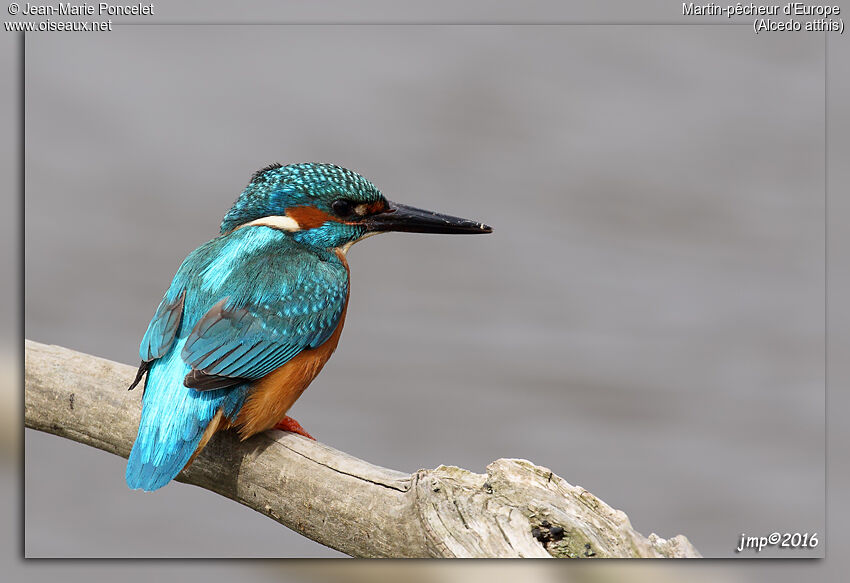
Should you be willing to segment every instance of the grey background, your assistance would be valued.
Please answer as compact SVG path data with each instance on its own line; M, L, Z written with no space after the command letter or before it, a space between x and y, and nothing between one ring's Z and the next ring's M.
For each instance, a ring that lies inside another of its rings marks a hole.
M820 35L752 37L746 27L215 27L125 28L107 38L46 36L28 38L27 336L130 362L147 321L182 256L209 236L253 169L270 161L331 160L362 171L393 199L487 220L498 232L480 239L394 236L369 240L352 250L353 300L341 349L293 411L320 439L377 463L408 470L449 462L480 470L496 456L522 456L543 464L628 512L637 529L667 536L683 531L707 555L730 555L741 532L823 529L823 44ZM318 556L328 552L199 489L176 484L151 497L123 490L123 461L39 434L27 433L26 554L70 556Z

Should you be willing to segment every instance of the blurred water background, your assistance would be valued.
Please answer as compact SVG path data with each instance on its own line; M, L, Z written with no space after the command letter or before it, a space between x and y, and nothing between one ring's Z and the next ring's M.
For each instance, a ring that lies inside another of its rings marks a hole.
M492 236L468 238L389 235L362 242L351 251L352 299L340 349L292 412L319 439L377 464L407 471L448 463L479 471L497 457L525 457L590 490L627 514L638 531L686 535L705 556L731 557L741 533L824 531L824 48L822 35L753 35L746 27L598 26L138 26L103 35L30 35L27 39L26 337L130 363L156 304L184 255L210 237L252 171L270 162L332 161L364 173L391 199L489 222L497 230ZM339 556L215 495L180 483L148 496L125 489L122 459L54 437L26 431L25 552L28 557ZM762 554L820 556L822 550Z

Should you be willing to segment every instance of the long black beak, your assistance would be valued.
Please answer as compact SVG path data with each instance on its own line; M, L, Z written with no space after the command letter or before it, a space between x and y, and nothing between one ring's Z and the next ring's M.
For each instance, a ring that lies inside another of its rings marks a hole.
M390 202L387 211L366 218L363 222L369 231L377 232L388 231L414 232L420 233L463 234L491 233L493 228L482 223L420 209L409 206Z

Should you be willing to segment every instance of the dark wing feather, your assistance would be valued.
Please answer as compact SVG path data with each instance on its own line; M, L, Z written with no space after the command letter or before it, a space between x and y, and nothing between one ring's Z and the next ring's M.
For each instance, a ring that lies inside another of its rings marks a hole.
M249 380L237 377L228 377L213 375L208 375L200 371L192 370L185 377L183 382L184 386L201 391L206 391L225 388L229 388L243 383Z
M144 376L149 370L152 364L152 361L142 361L140 365L135 378L127 390L133 390L137 386Z

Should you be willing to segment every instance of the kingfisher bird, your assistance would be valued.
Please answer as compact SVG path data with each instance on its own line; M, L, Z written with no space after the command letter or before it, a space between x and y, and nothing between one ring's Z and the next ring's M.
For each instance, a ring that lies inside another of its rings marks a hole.
M144 379L141 420L125 473L128 487L152 492L164 486L191 463L216 432L234 427L242 440L274 427L314 438L286 413L321 370L338 345L349 299L349 268L345 255L352 244L368 236L389 231L458 234L491 233L493 228L481 223L390 202L369 180L354 172L333 164L304 163L287 165L272 164L254 173L249 183L223 218L219 235L191 252L179 267L140 343L141 364L130 390Z

